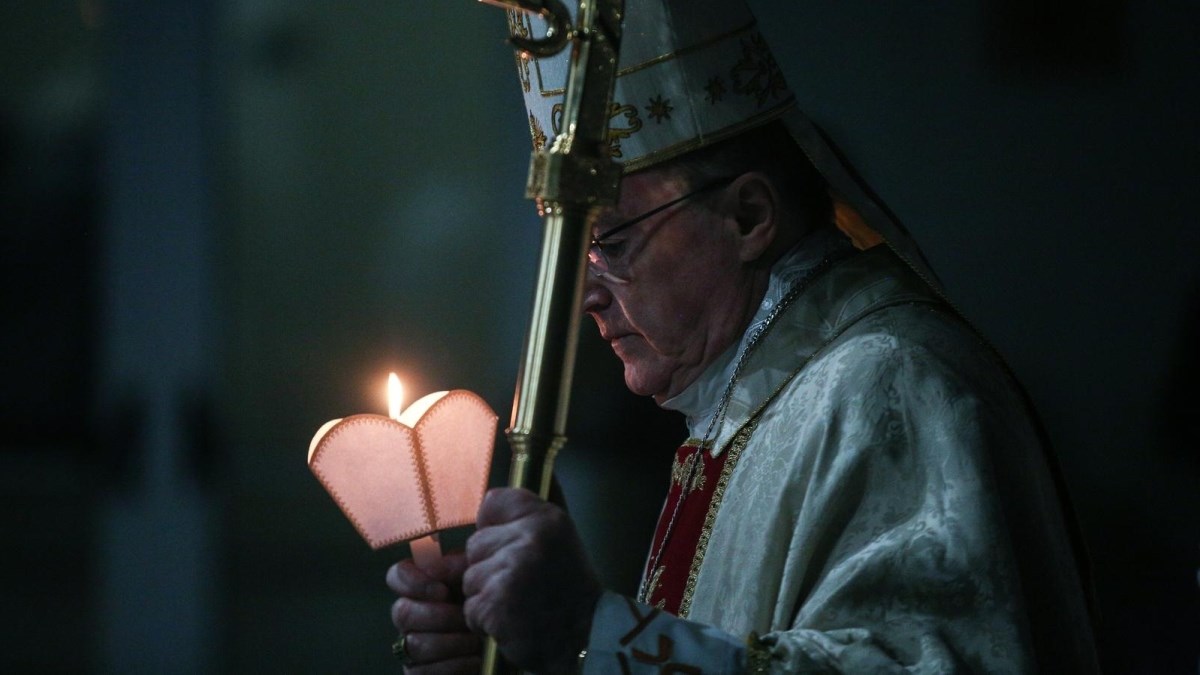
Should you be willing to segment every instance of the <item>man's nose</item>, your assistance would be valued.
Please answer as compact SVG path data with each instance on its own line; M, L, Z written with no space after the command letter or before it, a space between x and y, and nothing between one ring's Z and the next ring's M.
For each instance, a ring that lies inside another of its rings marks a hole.
M612 296L610 291L599 276L595 274L589 269L586 273L582 308L584 313L592 314L601 312L608 307L612 300Z

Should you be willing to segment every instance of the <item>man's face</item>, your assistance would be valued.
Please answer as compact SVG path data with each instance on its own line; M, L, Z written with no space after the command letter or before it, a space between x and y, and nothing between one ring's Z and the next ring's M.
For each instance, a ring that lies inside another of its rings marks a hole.
M737 252L737 221L724 215L721 206L729 197L723 188L695 196L621 232L612 239L629 263L627 281L589 273L583 306L624 365L626 386L636 394L653 396L659 404L679 393L737 338L753 310L755 285ZM593 236L687 193L686 186L661 171L647 171L624 178L618 205L602 214L592 226Z

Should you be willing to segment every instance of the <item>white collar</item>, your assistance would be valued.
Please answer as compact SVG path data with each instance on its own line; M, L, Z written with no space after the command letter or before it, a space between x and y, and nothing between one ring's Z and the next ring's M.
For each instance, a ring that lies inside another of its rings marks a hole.
M850 244L836 228L827 227L808 234L772 266L766 291L755 314L747 326L738 342L727 349L710 364L695 381L677 395L663 402L661 408L680 412L686 416L691 441L700 441L704 436L718 407L722 396L733 375L737 361L751 335L795 284L835 250ZM719 438L721 430L715 430L714 437Z

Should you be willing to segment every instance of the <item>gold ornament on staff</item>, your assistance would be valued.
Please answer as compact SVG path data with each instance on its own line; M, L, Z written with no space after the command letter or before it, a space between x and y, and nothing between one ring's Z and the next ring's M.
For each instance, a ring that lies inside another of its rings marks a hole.
M592 209L616 203L622 167L612 159L608 141L609 112L615 84L624 0L580 0L575 24L562 0L479 0L509 10L539 14L550 26L544 39L510 38L522 58L550 57L571 46L571 57L564 102L562 131L548 151L533 151L525 196L535 200L545 225L533 309L517 383L511 425L505 432L513 453L509 483L513 488L535 485L543 500L549 496L554 458L566 441L565 429L580 321L587 252L591 239L587 225ZM487 640L482 671L486 675L494 672L498 653L494 639ZM537 466L541 474L532 475Z

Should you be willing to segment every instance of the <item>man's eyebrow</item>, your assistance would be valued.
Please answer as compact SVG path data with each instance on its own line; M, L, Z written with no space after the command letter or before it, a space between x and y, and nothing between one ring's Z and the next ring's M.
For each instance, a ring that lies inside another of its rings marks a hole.
M590 234L593 238L604 233L623 222L620 215L613 210L609 209L592 217L589 224L590 228Z

